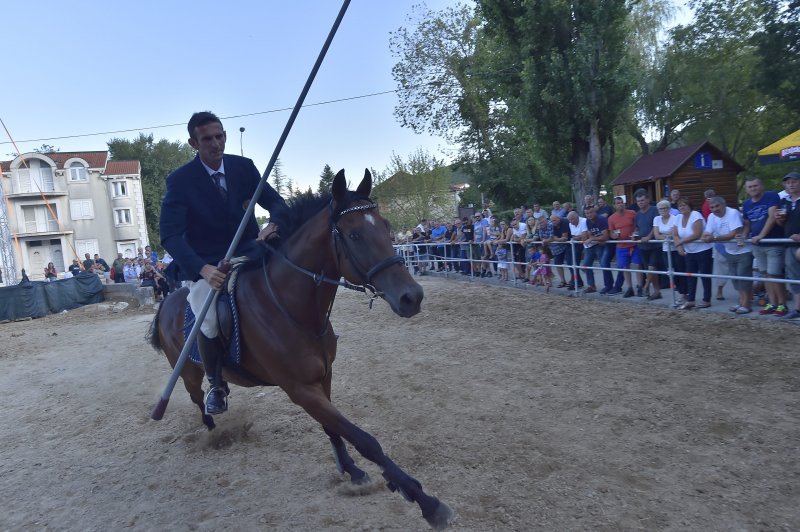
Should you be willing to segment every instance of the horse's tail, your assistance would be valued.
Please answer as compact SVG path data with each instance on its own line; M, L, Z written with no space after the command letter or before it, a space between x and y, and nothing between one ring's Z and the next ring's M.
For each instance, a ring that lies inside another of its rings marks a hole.
M160 313L164 305L163 306L163 300L157 311L155 316L152 320L145 338L155 350L159 351L163 350L161 345L159 331L158 327L159 321Z

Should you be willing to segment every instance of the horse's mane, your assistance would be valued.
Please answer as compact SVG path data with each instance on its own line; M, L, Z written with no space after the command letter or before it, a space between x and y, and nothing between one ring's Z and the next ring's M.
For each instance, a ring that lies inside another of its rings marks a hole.
M328 208L333 196L329 193L318 195L307 192L294 197L287 202L288 208L285 213L285 219L286 223L280 227L280 239L279 243L285 243L305 223L312 217L322 210ZM355 191L348 191L343 206L347 206L360 197Z

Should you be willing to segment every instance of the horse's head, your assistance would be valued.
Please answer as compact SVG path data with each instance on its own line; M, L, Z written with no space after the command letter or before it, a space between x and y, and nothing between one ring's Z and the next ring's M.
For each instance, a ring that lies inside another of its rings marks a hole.
M367 169L362 181L355 192L348 191L343 170L340 170L333 181L332 190L333 201L331 222L336 239L336 249L342 275L351 283L371 285L380 293L397 315L410 318L418 313L423 296L423 289L412 277L391 245L389 223L378 213L377 205L368 198L372 187L372 177Z

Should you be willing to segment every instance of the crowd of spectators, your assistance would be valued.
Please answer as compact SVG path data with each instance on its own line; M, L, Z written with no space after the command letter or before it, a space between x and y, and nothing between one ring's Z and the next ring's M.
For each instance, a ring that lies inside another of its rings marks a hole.
M64 278L68 278L83 273L96 273L105 283L126 283L152 287L157 301L163 300L171 290L164 271L172 260L168 253L159 259L157 252L148 247L138 249L137 257L124 258L122 253L118 253L111 266L96 253L93 258L87 252L83 261L75 258L65 272ZM58 272L53 262L50 262L44 270L45 281L58 280Z
M783 177L784 191L766 191L761 180L751 176L744 181L748 198L739 209L731 206L711 188L705 192L703 205L696 206L676 189L656 205L645 189L636 190L633 203L627 206L624 197L615 197L611 206L602 198L585 197L583 217L567 202L553 202L550 214L537 203L515 209L509 219L500 219L487 207L470 217L456 218L451 221L423 220L413 229L404 228L392 236L399 249L414 265L415 272L423 274L430 269L486 278L498 276L499 282L518 280L532 284L613 296L661 299L663 290L675 289L678 310L710 307L716 283L716 299L724 299L722 288L729 276L738 298L729 310L738 315L753 313L754 301L761 302L758 314L800 320L800 284L785 283L780 280L800 280L800 173L790 172ZM595 269L599 265L603 286L598 285ZM701 299L697 300L698 277L703 288ZM775 242L771 239L787 239L791 242ZM665 271L675 272L670 278Z

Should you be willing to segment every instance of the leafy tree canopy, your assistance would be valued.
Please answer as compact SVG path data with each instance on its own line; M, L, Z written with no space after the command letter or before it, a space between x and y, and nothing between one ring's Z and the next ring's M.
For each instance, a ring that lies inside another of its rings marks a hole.
M194 157L194 150L186 143L162 139L155 143L153 135L140 134L138 138L131 141L126 139L114 138L107 143L111 158L117 160L139 160L141 165L141 179L149 241L151 246L160 249L160 240L159 227L161 203L166 189L166 178L168 174Z

